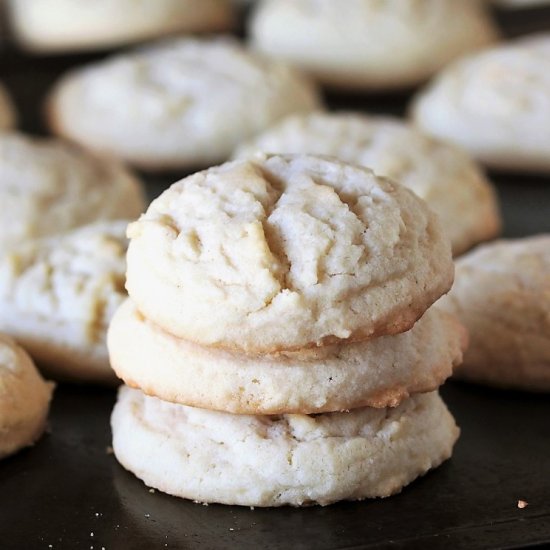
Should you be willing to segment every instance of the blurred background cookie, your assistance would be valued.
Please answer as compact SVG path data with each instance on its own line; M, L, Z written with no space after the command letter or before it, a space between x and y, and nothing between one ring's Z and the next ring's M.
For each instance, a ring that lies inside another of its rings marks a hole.
M425 132L461 146L485 164L493 169L521 172L550 172L550 55L550 34L542 34L526 38L468 57L449 66L417 97L412 106L412 116L416 125Z
M437 304L457 315L467 328L470 335L470 345L465 355L464 363L457 371L457 376L469 380L499 387L523 389L533 391L550 391L550 234L508 241L501 241L483 246L458 260L454 285L450 293Z
M214 32L228 30L233 24L233 14L229 0L25 0L7 0L10 22L17 40L25 48L38 52L70 52L108 48L150 39L174 33Z
M55 234L99 220L136 218L145 208L144 193L141 182L125 168L117 162L92 156L73 146L54 140L37 139L18 134L0 134L0 203L2 207L2 217L0 221L0 257L9 249L32 239Z
M208 40L180 39L122 55L69 73L55 88L49 102L49 119L53 131L93 150L111 154L143 168L162 170L202 167L226 160L239 143L291 113L311 111L321 105L314 87L295 71L280 63L266 60L246 50L235 41L222 39Z
M251 157L256 151L264 151L269 153L296 154L304 153L334 156L345 162L362 165L411 189L428 204L433 211L440 216L453 247L453 254L458 255L479 242L493 238L498 234L501 225L498 203L494 188L480 169L467 155L457 148L438 140L430 138L400 120L388 117L371 117L357 113L313 113L308 115L297 115L288 118L238 148L234 156L238 158Z
M307 71L323 84L333 88L348 90L386 90L413 86L425 80L455 58L493 43L499 34L480 0L339 0L263 0L258 5L249 26L252 47L266 54L289 62Z
M33 444L44 432L54 385L43 380L27 353L6 335L0 334L0 458L3 458L25 447Z
M105 341L108 324L114 311L127 298L124 286L126 264L125 259L127 244L125 233L127 221L100 222L49 238L35 240L20 245L0 259L0 330L16 338L29 352L48 376L56 379L87 382L115 383L115 377L109 363Z

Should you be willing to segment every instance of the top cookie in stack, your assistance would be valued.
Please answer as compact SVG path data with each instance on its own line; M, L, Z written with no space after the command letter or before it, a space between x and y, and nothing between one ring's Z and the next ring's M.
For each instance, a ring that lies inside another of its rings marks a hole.
M459 429L435 391L461 359L466 337L462 328L453 317L428 307L452 285L453 269L450 245L435 215L412 192L361 167L320 156L260 155L250 160L236 161L201 172L178 182L156 199L139 221L130 225L127 282L130 298L116 313L107 336L111 362L119 377L142 392L123 386L112 418L114 451L119 461L149 485L169 493L199 501L255 506L300 505L389 495L449 457Z
M151 204L147 212L129 230L127 289L143 315L174 335L204 345L257 353L299 349L343 341L358 341L408 330L432 303L450 288L454 276L450 247L436 218L413 193L358 167L315 156L259 156L255 161L230 163L194 175L173 185Z

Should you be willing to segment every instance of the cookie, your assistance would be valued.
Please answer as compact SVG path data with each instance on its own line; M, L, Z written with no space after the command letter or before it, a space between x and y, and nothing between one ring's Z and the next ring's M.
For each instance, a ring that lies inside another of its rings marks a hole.
M27 49L39 52L71 52L107 48L145 40L177 32L214 32L229 29L233 22L233 14L228 0L97 0L91 2L70 0L9 0L8 4L10 20L16 39Z
M432 308L407 332L394 336L383 337L367 342L330 346L295 352L258 356L249 356L201 346L176 338L144 318L128 299L115 314L109 329L108 344L111 364L117 374L126 384L167 401L198 407L240 414L314 413L336 411L366 406L378 408L397 405L412 393L436 390L452 373L453 367L461 362L467 334L456 319Z
M394 409L359 408L348 412L313 415L283 415L267 416L235 415L167 403L124 386L119 391L118 401L112 414L113 448L119 462L149 486L170 494L200 502L262 507L287 505L298 506L314 504L326 505L341 500L357 500L394 495L412 481L449 458L459 433L453 418L436 392L413 396Z
M550 391L550 234L508 241L501 241L481 247L457 262L456 281L452 291L439 302L440 306L456 314L467 327L470 335L470 346L465 355L464 363L457 371L457 375L465 379L494 386L535 391Z
M0 130L10 130L14 128L16 123L16 114L14 105L8 92L4 86L0 84Z
M114 383L116 379L109 363L105 341L107 328L113 313L126 297L124 288L125 258L127 243L125 236L127 221L112 221L93 224L59 236L32 241L15 249L0 260L0 329L17 339L30 353L49 377L63 380Z
M497 37L497 32L482 3L476 0L347 0L344 10L340 2L332 0L265 0L259 4L250 24L251 42L253 48L276 58L283 59L307 71L322 83L333 88L348 90L386 90L413 86L425 80L452 60L493 43Z
M93 157L69 145L53 140L41 140L13 134L0 134L0 203L2 207L2 216L0 220L0 256L7 250L31 239L59 233L99 220L135 218L145 209L145 199L141 183L117 162Z
M412 116L416 125L427 133L461 146L489 167L505 171L550 172L550 135L547 129L550 124L550 33L519 40L462 60L448 67L417 97L412 106Z
M44 432L51 398L54 387L52 383L44 382L27 353L10 338L0 333L0 459L10 455L19 450L36 442Z
M347 164L329 157L260 155L256 159L230 162L195 174L176 183L155 200L140 219L129 226L127 289L141 313L171 334L201 344L254 353L265 353L347 341L362 340L407 331L432 303L450 288L454 276L450 245L436 216L410 190L375 175L369 169Z
M501 224L496 194L491 184L472 160L460 150L448 144L428 137L397 119L349 113L314 113L291 116L238 148L234 157L239 158L251 157L257 151L298 154L303 153L335 156L343 161L366 166L372 169L378 174L389 178L411 189L420 197L440 216L452 244L454 254L459 255L479 242L493 238L499 233Z
M180 39L121 55L69 73L55 88L49 102L50 125L55 132L94 150L108 153L126 160L142 168L162 170L208 166L226 160L237 145L287 115L296 112L307 112L319 107L319 97L309 82L293 70L275 61L269 61L249 52L236 42L228 39L197 40L193 39Z

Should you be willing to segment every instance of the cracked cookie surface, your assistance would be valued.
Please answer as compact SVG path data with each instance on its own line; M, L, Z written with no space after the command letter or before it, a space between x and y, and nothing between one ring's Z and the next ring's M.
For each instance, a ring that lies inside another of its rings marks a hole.
M95 223L62 235L33 241L5 255L0 261L0 328L21 342L45 371L53 377L63 379L114 383L115 377L109 365L105 339L108 325L114 312L127 296L124 286L126 264L125 259L127 244L125 233L127 220Z
M237 149L234 158L248 158L258 151L270 153L331 155L343 161L368 167L378 174L389 178L411 189L420 197L439 215L450 238L455 256L462 253L478 242L495 237L500 229L500 216L496 194L491 184L482 171L465 153L453 146L427 136L399 120L393 118L350 113L314 113L291 116Z
M197 343L253 352L268 352L365 339L407 331L432 303L450 288L454 276L450 245L436 216L412 192L363 168L346 164L328 157L276 155L229 163L198 173L176 183L155 200L139 220L129 226L127 286L130 296L144 315L170 333Z

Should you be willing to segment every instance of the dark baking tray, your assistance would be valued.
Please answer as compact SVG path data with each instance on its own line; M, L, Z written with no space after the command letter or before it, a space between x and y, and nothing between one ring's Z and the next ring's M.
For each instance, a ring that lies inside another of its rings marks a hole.
M52 408L49 433L33 448L0 462L0 550L67 549L89 549L96 550L186 548L301 549L418 548L512 548L550 545L550 400L548 396L499 391L450 381L441 391L463 431L452 459L392 498L303 509L251 509L216 505L203 506L148 490L142 483L120 467L110 452L109 416L116 396L113 390L65 385L58 386ZM69 67L98 56L43 58L23 55L7 44L0 58L0 77L15 95L21 114L21 128L32 133L44 133L40 112L43 97L57 75ZM550 178L491 174L500 194L505 222L505 235L512 237L550 231ZM377 97L328 97L332 107L403 114L408 97L404 95ZM514 35L550 27L550 10L529 10L521 13L496 13L507 35ZM151 198L182 174L146 176ZM519 499L529 502L524 510L516 507Z

